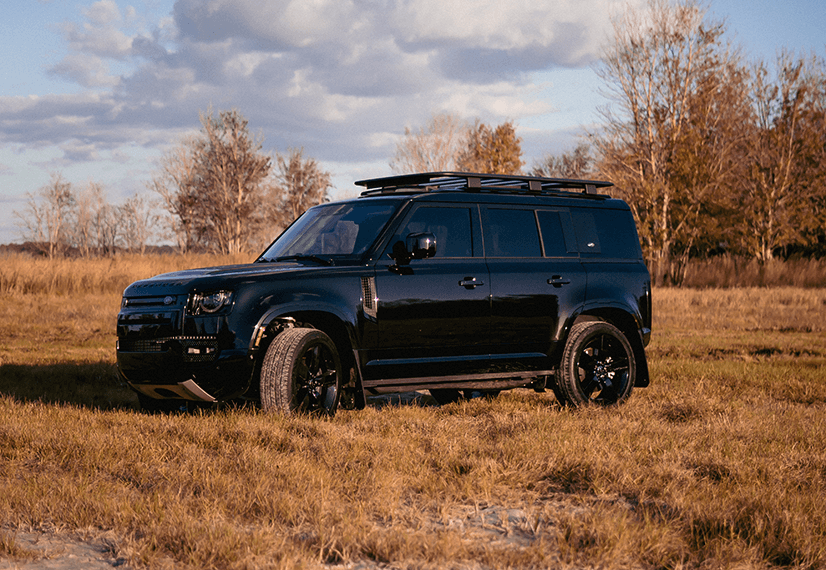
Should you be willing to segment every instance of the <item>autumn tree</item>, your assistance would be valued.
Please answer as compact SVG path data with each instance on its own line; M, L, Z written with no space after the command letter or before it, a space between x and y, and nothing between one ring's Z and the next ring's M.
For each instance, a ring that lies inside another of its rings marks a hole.
M51 258L62 253L70 242L70 222L75 199L70 182L66 181L60 173L52 173L50 182L39 189L34 193L28 191L26 209L22 212L14 212L23 225L23 231L25 239L40 244L46 254Z
M465 147L468 131L468 126L458 115L443 113L433 115L429 124L416 130L406 127L404 137L397 143L395 155L390 163L391 170L395 173L400 174L422 172L435 172L455 170L458 157Z
M329 201L329 192L332 186L330 173L322 169L319 163L311 158L305 158L303 149L290 149L287 154L276 153L274 171L271 179L269 192L271 207L271 220L281 227L285 227L310 207Z
M559 155L546 154L542 160L534 165L530 175L541 177L585 179L593 176L593 164L594 160L591 154L590 145L586 143L579 143L572 151L563 153Z
M691 233L697 227L705 205L712 202L712 196L726 189L737 163L736 150L743 138L735 130L748 114L744 76L737 54L723 44L724 24L706 20L704 9L695 0L649 0L646 13L629 10L614 22L613 41L605 48L598 73L604 81L613 104L603 110L604 128L593 140L600 159L600 175L616 183L618 190L629 203L637 220L645 255L656 281L662 282L670 270L673 254L685 258L696 239Z
M513 122L509 121L492 128L478 120L469 131L465 140L464 148L456 160L457 169L462 171L492 174L520 174L524 163L522 159L521 138L516 135L516 130Z
M197 158L194 183L204 234L212 247L223 253L234 254L245 250L250 225L257 223L258 209L262 195L262 184L270 168L270 157L261 152L261 142L252 138L248 130L248 123L237 110L220 112L217 118L212 116L211 112L201 114L203 136L196 142L195 153Z
M822 209L817 207L818 197L823 197L824 173L824 97L822 69L816 60L794 59L786 52L777 59L777 79L770 79L770 71L761 63L755 71L751 90L756 116L747 147L747 172L742 181L738 204L742 217L742 242L746 251L762 262L772 259L775 250L782 246L805 243L814 229L823 224Z
M161 165L161 170L153 179L151 187L160 194L167 209L175 219L175 231L182 249L189 249L196 243L221 253L239 253L247 248L248 240L260 218L263 185L271 165L270 157L261 152L261 140L253 138L249 133L247 120L237 110L221 111L216 118L211 111L200 114L202 129L199 136L187 139L165 156Z

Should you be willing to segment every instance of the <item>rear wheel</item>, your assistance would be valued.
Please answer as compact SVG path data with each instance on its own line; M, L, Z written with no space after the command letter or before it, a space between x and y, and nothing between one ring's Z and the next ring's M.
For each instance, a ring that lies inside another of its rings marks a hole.
M264 411L279 411L287 413L315 413L332 416L338 407L341 385L342 369L340 359L334 343L324 332L315 329L299 328L287 328L277 335L267 350L262 366L260 383L261 403Z
M557 372L555 393L566 405L577 406L593 403L606 406L622 403L630 396L636 375L636 366L633 349L624 334L610 323L598 321L590 321L577 324L572 329L565 347L561 363Z

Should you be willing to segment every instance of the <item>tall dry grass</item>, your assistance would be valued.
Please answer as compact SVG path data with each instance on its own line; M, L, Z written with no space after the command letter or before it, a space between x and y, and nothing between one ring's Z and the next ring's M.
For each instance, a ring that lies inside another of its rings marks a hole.
M151 255L123 254L108 258L61 258L51 259L23 254L0 255L0 294L32 294L65 295L79 293L120 293L132 282L159 274L185 269L252 262L256 256L249 254L229 255L199 254L171 255Z
M760 263L756 260L729 256L721 256L704 260L693 260L688 263L681 286L701 288L768 287L820 288L826 286L826 260L816 259L771 260L765 263Z
M24 254L0 254L0 294L17 293L40 293L54 295L90 292L99 293L119 293L133 281L176 270L252 262L256 256L251 253L231 256L210 254L152 255L121 254L110 258L59 258L51 260ZM806 259L785 261L773 260L764 264L730 256L724 256L707 260L692 260L687 267L682 288L732 288L765 287L821 288L826 286L826 260Z
M654 289L654 338L648 349L653 385L635 391L627 404L617 409L562 410L549 392L509 391L495 400L474 400L441 408L415 404L380 405L375 399L365 411L340 411L334 419L267 415L254 408L207 410L192 414L148 416L131 409L130 394L114 376L114 320L121 291L51 294L34 286L31 292L4 293L0 305L0 557L24 561L35 556L13 539L17 530L48 529L116 537L111 548L134 568L327 568L337 565L365 568L529 568L816 569L826 567L826 337L826 288ZM168 270L152 266L139 269L152 273Z

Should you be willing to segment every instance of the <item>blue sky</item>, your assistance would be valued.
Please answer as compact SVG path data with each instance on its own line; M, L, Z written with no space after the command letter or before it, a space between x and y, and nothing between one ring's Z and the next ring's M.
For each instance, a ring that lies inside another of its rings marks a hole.
M591 68L610 29L609 15L626 5L643 6L643 0L253 0L6 0L0 31L0 227L0 244L22 240L14 212L25 209L25 194L46 184L52 172L59 172L78 189L91 181L103 183L112 203L144 191L161 154L198 126L198 110L237 107L249 120L252 130L263 134L265 151L283 151L300 146L334 176L337 197L354 193L353 180L389 174L388 162L405 127L425 125L432 113L445 111L493 124L513 119L523 140L524 157L529 167L547 152L557 153L575 146L578 134L598 121L597 107L606 103L598 93L600 83ZM826 2L822 0L712 0L708 5L710 15L727 20L730 40L741 45L747 58L772 61L780 48L826 57Z

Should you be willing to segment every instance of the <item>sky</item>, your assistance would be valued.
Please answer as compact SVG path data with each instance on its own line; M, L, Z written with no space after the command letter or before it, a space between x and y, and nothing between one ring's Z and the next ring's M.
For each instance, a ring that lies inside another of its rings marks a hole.
M24 241L18 214L25 212L28 194L47 184L55 172L80 190L91 181L103 184L110 202L118 203L137 193L143 194L162 154L199 129L199 111L237 108L249 121L250 130L263 138L263 151L284 153L298 147L333 175L334 198L356 195L355 180L390 175L389 163L406 126L418 130L436 113L446 112L494 125L513 120L522 139L523 157L528 168L545 156L572 149L583 133L598 126L600 107L606 105L594 67L611 29L611 16L628 7L644 7L645 0L4 0L0 29L0 244ZM748 59L772 62L780 49L826 57L826 0L709 0L708 15L727 22L727 39L740 46Z

